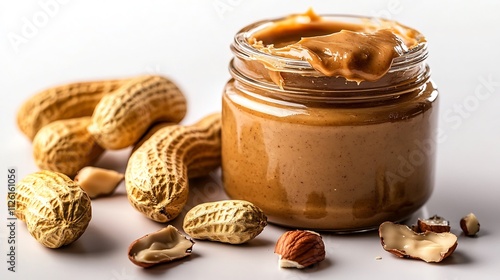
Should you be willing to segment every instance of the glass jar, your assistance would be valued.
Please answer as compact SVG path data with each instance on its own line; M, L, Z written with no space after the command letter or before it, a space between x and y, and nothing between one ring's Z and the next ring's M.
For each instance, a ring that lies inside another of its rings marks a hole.
M427 45L424 38L403 55L394 59L388 72L376 81L351 82L342 77L329 77L318 72L306 61L270 55L256 49L248 42L252 34L282 19L257 22L244 28L236 34L231 48L234 54L229 67L232 78L225 87L223 95L222 114L222 175L225 191L230 198L248 200L262 209L272 223L297 228L351 232L375 229L384 221L402 221L424 205L432 193L435 168L435 138L438 92L430 77L430 69L426 63ZM352 16L324 15L323 19L341 22L363 24L374 19ZM276 71L269 71L269 65L278 66L283 85L276 82Z

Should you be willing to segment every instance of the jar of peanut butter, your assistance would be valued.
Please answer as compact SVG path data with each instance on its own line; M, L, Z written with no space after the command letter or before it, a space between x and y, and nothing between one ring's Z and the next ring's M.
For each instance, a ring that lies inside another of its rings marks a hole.
M292 15L284 18L262 21L249 25L237 33L231 46L234 56L229 67L232 78L225 87L223 95L222 122L222 176L225 190L230 198L248 200L261 208L273 223L290 227L341 232L352 232L376 229L383 221L402 221L424 205L432 193L435 168L435 140L438 92L430 77L430 70L426 62L428 52L425 37L417 31L393 21L355 16L317 15L309 10L306 14Z

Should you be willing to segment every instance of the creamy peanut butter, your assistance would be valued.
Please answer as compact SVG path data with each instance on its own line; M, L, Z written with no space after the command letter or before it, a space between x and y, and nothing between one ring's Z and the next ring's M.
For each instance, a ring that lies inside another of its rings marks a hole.
M245 28L235 36L235 42L232 47L235 57L229 66L233 79L226 85L223 97L222 164L225 189L230 198L250 200L265 212L271 222L293 227L340 231L355 231L375 228L385 220L400 220L408 216L424 204L432 193L434 170L434 134L437 117L436 105L437 91L429 76L430 71L424 61L427 54L424 37L415 30L391 21L352 17L317 16L310 11L303 15L295 15L279 20L265 21Z
M351 24L329 21L317 15L311 9L304 14L293 15L274 23L269 27L254 33L248 40L257 51L275 56L306 61L315 69L326 76L341 76L350 81L376 81L386 74L390 68L394 58L402 56L419 43L424 42L425 38L417 31L393 21L381 20L377 23L367 21L363 24ZM283 70L282 64L269 63L267 58L260 56L254 57L264 64L267 69L278 73ZM273 80L282 86L283 80L279 78Z

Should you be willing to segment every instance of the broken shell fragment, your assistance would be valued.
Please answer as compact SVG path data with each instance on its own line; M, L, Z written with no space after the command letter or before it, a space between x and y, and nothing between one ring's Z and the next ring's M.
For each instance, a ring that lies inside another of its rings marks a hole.
M73 180L78 183L83 190L88 194L90 198L95 198L100 196L104 196L112 194L116 188L123 179L124 175L118 172L111 170L100 168L88 166L81 169L77 174Z
M383 222L379 228L379 234L383 248L387 251L399 257L406 258L420 259L426 262L440 262L444 259L452 254L458 245L457 236L449 232L438 233L430 231L422 233L416 233L407 226L393 223L391 222Z
M450 232L450 225L449 221L437 215L435 215L427 219L421 219L419 218L417 222L418 229L419 230L415 232L423 232L430 231L438 233L446 232Z
M191 255L194 242L192 239L188 238L177 230L174 226L170 225L156 232L144 236L136 240L129 245L128 256L131 262L144 268L159 264L173 261Z
M480 225L479 222L477 218L474 213L469 213L469 214L463 217L460 221L460 226L462 230L466 236L475 236L480 229Z

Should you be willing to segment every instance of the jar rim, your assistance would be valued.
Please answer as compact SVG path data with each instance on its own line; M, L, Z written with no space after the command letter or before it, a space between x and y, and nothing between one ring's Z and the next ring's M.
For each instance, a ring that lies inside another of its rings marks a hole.
M271 54L265 53L251 46L248 39L258 31L267 27L277 21L284 20L285 16L280 18L262 20L246 26L236 33L231 49L235 56L241 59L250 60L258 59L263 61L270 62L281 72L308 74L320 74L317 70L313 68L309 62L304 60L276 56ZM428 56L427 44L425 40L418 40L418 43L402 55L394 58L388 73L406 70L426 60ZM374 17L363 16L343 14L323 14L319 15L324 19L333 19L337 20L341 19L348 20L369 21L375 23L385 19Z

